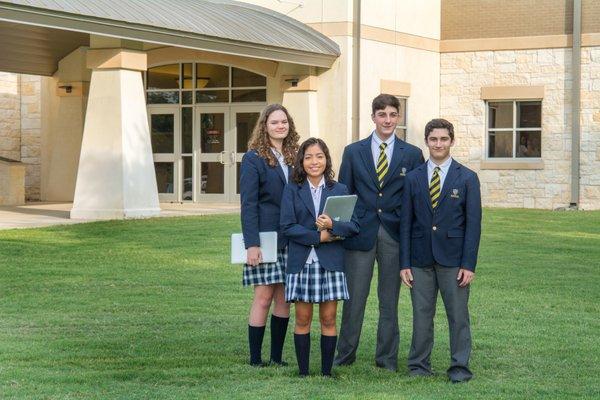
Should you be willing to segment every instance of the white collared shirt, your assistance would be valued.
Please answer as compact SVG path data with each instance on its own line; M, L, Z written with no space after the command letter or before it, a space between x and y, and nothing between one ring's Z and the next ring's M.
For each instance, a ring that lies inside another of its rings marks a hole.
M280 166L284 174L287 183L288 181L289 183L289 172L287 164L285 162L285 157L275 149L276 148L271 147L271 150L274 155L277 159Z
M315 211L315 216L319 216L319 211L321 199L322 191L325 184L325 180L323 176L317 187L314 187L310 181L308 181ZM313 246L305 263L312 263L318 261L318 257Z
M384 142L379 137L375 131L372 132L371 147L375 168L377 168L377 162L379 158L380 150L379 146ZM388 169L391 168L391 164L395 140L395 136L393 133L385 142L387 145L385 151L388 162Z
M449 157L445 162L440 165L435 164L430 158L427 162L428 187L431 181L433 173L435 167L439 167L441 171L437 172L440 177L440 191L442 190L444 183L446 177L450 166L452 162L452 157Z

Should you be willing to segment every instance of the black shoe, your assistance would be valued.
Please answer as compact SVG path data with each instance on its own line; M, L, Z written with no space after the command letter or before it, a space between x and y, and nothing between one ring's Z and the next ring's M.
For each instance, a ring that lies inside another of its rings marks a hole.
M287 367L288 365L288 363L284 361L277 362L277 361L270 360L269 365L279 367Z
M334 366L350 366L354 364L355 360L347 361L343 361L336 359L335 359L333 363Z
M263 362L262 361L258 363L250 363L249 365L256 368L263 368L269 366L269 363Z
M450 378L451 383L454 384L465 383L472 379L470 378L472 377L465 377L467 378L458 379L454 379Z
M397 368L395 367L390 366L386 366L378 362L375 362L375 366L378 368L385 369L391 372L397 372Z
M412 377L430 377L434 375L432 371L426 369L415 367L410 368L409 366L409 376Z

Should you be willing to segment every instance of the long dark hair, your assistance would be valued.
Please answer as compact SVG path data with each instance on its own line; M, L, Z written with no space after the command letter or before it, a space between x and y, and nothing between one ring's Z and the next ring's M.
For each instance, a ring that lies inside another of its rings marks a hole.
M323 152L326 158L326 164L324 174L325 181L327 186L331 186L334 182L333 177L334 179L335 174L332 167L332 162L328 147L322 139L310 137L300 145L294 164L292 179L295 183L300 184L304 183L307 178L307 174L303 166L303 161L306 150L311 146L318 145Z
M298 146L298 142L300 137L296 130L294 122L291 116L285 107L279 104L270 104L263 109L255 126L248 144L248 150L256 150L259 156L267 160L268 164L273 167L277 166L278 162L271 150L271 144L267 130L267 120L272 113L279 110L284 112L288 121L289 128L287 137L283 140L282 152L286 165L292 165L294 161Z

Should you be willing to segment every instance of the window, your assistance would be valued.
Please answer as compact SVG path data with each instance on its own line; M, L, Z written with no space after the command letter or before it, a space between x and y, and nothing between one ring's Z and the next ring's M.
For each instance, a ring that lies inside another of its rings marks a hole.
M405 141L406 141L406 137L407 125L406 121L407 115L406 109L407 103L407 98L403 97L398 97L399 103L400 103L399 116L398 123L396 129L396 133L397 137Z
M147 104L179 104L188 105L208 103L265 103L267 95L267 77L258 74L234 67L224 65L200 63L183 63L158 66L149 68L146 74Z
M487 105L487 147L488 158L541 158L541 101L489 101Z

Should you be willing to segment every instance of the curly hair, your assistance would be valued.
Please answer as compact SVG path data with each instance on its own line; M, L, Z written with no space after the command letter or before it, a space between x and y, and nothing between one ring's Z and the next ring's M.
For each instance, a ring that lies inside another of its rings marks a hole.
M301 144L295 159L292 176L292 181L298 184L302 184L307 178L307 174L304 168L303 163L306 150L311 146L318 145L323 152L326 158L326 164L324 174L325 181L327 186L331 186L333 183L335 174L332 167L332 162L328 147L322 139L310 137Z
M272 144L269 137L267 129L267 120L272 113L279 110L284 112L288 121L289 129L288 134L283 141L282 148L282 154L287 165L293 165L298 149L298 144L300 136L296 131L295 125L291 116L285 107L279 104L270 104L263 109L257 122L254 128L248 144L248 150L255 150L260 157L264 158L272 168L278 165L277 159L273 154L271 150Z

